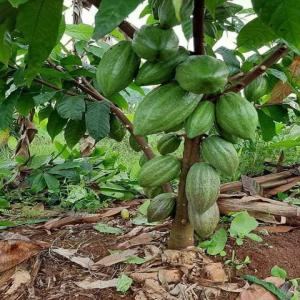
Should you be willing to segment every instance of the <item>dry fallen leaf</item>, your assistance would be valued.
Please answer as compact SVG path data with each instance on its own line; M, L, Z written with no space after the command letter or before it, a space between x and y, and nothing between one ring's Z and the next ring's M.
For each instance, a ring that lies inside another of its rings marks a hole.
M256 228L255 231L266 231L270 233L286 233L291 231L297 229L297 227L287 226L261 226Z
M134 272L129 275L134 281L135 282L141 283L148 279L152 279L157 280L158 278L158 272Z
M118 248L122 249L126 249L135 246L146 245L151 243L154 240L160 237L161 235L161 233L153 231L154 232L147 233L143 233L133 238L118 245Z
M5 232L1 232L0 235L0 240L18 240L29 241L31 240L27 237L19 233L15 233L6 231Z
M21 286L21 285L29 283L31 279L30 273L27 270L21 269L15 272L11 278L12 280L12 284L6 293L7 295L11 295L15 293Z
M197 258L197 254L195 251L191 250L192 251L186 250L181 250L183 251L175 250L165 250L162 255L162 261L169 264L173 266L183 266L192 267L195 262Z
M93 267L102 266L107 266L105 267L111 266L118 263L122 262L126 260L130 257L135 255L137 253L137 249L130 249L128 250L112 254L105 257L95 263Z
M41 246L31 242L19 240L5 240L0 242L0 273L14 267L15 266L35 255L40 252L43 248Z
M147 299L156 300L176 300L179 298L175 297L174 297L161 286L158 282L158 281L151 279L147 279L143 288L143 291L146 293Z
M55 228L59 228L63 226L70 225L80 224L85 223L95 223L99 221L100 219L113 216L121 212L122 209L127 208L130 206L126 206L124 207L119 207L113 208L106 210L102 213L96 214L77 214L60 219L57 218L49 221L44 224L43 228L50 230Z
M105 280L98 280L94 281L90 278L88 278L84 280L79 282L75 282L75 284L81 288L86 289L103 289L107 288L116 287L118 279L117 278L109 280L103 281Z
M211 263L204 266L204 271L207 279L208 279L215 282L225 282L229 279L228 278L223 268L223 267L222 263Z
M249 288L241 292L241 293L237 299L238 300L275 300L278 298L277 297L265 289L261 286L254 284L252 284ZM285 280L278 277L269 277L265 279L264 280L272 283L278 287L280 287L285 281Z
M180 282L183 275L183 274L180 270L176 269L168 270L161 269L158 273L158 277L159 281L163 284L175 283L179 283Z
M79 265L83 267L84 268L90 269L94 264L94 263L90 258L86 257L77 256L75 255L77 251L78 250L68 249L58 248L56 249L52 249L52 251L62 256Z

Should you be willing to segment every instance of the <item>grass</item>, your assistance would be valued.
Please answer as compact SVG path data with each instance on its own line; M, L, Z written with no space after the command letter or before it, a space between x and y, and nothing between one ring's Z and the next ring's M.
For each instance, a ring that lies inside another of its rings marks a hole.
M240 157L240 165L237 173L232 176L222 178L223 182L238 180L242 174L249 175L257 175L262 173L265 167L263 162L277 163L281 150L273 147L271 142L267 143L259 139L257 142L253 143L246 141L237 146ZM119 143L113 140L106 138L99 142L96 146L103 148L107 152L113 152L117 154L119 163L125 166L129 171L137 166L142 152L136 153L129 147L128 135ZM58 152L45 130L42 128L36 136L30 148L31 155L45 155ZM300 152L300 147L295 147L293 148L287 149L283 152L285 157L284 162L285 165L299 162ZM0 161L12 157L13 152L7 148L2 148L0 151ZM157 155L156 144L159 138L159 135L155 135L149 137L149 143ZM182 144L175 154L179 157L181 156L183 146ZM59 136L55 139L63 145L64 141L63 136Z

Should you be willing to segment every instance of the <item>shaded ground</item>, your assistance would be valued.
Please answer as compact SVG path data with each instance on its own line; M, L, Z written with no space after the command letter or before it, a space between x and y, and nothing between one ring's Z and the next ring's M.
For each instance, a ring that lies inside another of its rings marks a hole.
M109 250L116 249L119 244L128 240L128 238L100 233L93 229L93 224L68 225L60 229L56 229L51 232L37 226L25 226L12 229L8 232L19 233L33 241L42 241L47 242L51 245L49 249L42 251L39 255L32 258L26 264L32 266L38 263L37 271L32 285L17 292L15 296L7 298L2 290L2 297L0 292L0 299L106 299L135 299L140 284L135 283L131 289L124 294L116 292L115 288L83 290L74 283L84 280L88 277L93 279L108 280L114 278L121 273L128 273L142 267L136 265L121 263L108 267L101 267L93 271L79 266L67 259L56 254L51 250L56 248L77 249L77 254L84 257L88 257L95 262L110 254ZM263 236L263 242L259 243L246 240L243 246L236 246L232 240L228 243L226 250L229 255L221 260L224 261L229 258L233 250L236 252L236 258L242 260L248 255L251 259L251 264L237 271L233 268L226 268L230 282L236 282L235 277L244 274L252 274L262 279L269 276L272 266L277 265L286 270L290 278L300 277L300 258L299 254L300 244L300 230L296 229L287 233L272 234L268 236ZM168 226L158 226L155 230L160 233L160 237L148 243L163 249L166 242ZM116 224L125 228L127 232L137 227L129 221L125 221L119 215L104 220L112 225ZM223 293L217 299L236 299L238 293ZM139 247L138 253L142 252L145 245ZM220 258L210 257L217 262Z

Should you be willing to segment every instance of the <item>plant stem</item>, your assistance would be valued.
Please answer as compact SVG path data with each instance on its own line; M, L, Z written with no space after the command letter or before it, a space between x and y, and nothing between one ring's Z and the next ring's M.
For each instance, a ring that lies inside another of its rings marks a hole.
M186 179L190 167L199 160L199 150L201 137L197 137L194 139L185 138L184 148L180 180L178 190L178 194L175 219L172 226L168 246L171 249L182 249L194 245L193 229L189 222L188 215L188 202L185 191ZM205 4L204 0L194 0L193 26L194 48L194 54L199 55L205 55L204 34L204 22Z

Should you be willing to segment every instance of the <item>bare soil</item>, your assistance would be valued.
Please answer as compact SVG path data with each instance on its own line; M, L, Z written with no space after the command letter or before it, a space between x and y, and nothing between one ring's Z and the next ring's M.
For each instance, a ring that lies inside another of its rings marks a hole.
M51 248L43 251L39 254L40 265L37 271L33 286L25 288L16 298L6 298L0 293L0 299L89 299L108 299L112 300L119 299L135 299L137 289L133 288L124 294L119 294L114 288L83 290L74 283L89 277L94 279L107 280L114 278L120 273L136 268L136 266L122 263L92 271L85 269L54 253L50 250L55 248L78 249L78 254L96 261L110 254L109 250L113 250L123 240L113 235L99 233L93 229L93 224L80 224L67 226L50 232L36 226L24 226L11 229L10 232L19 233L30 238L30 240L47 242L51 244ZM229 270L230 281L234 282L236 277L245 274L252 274L262 279L269 276L271 269L275 264L286 270L290 278L300 278L300 230L297 228L291 232L274 234L263 236L263 243L258 243L246 239L242 246L237 246L231 239L226 247L227 257L221 259L212 257L216 261L224 261L230 257L233 250L236 254L236 258L242 261L248 255L252 263L238 271L233 268ZM112 221L131 229L135 227L130 221L125 221L118 216L114 216ZM236 299L237 293L223 293L219 299ZM166 239L164 235L156 244L166 244ZM27 263L33 265L37 257L33 257ZM169 231L167 227L159 229L163 232ZM137 283L133 287L140 287Z

